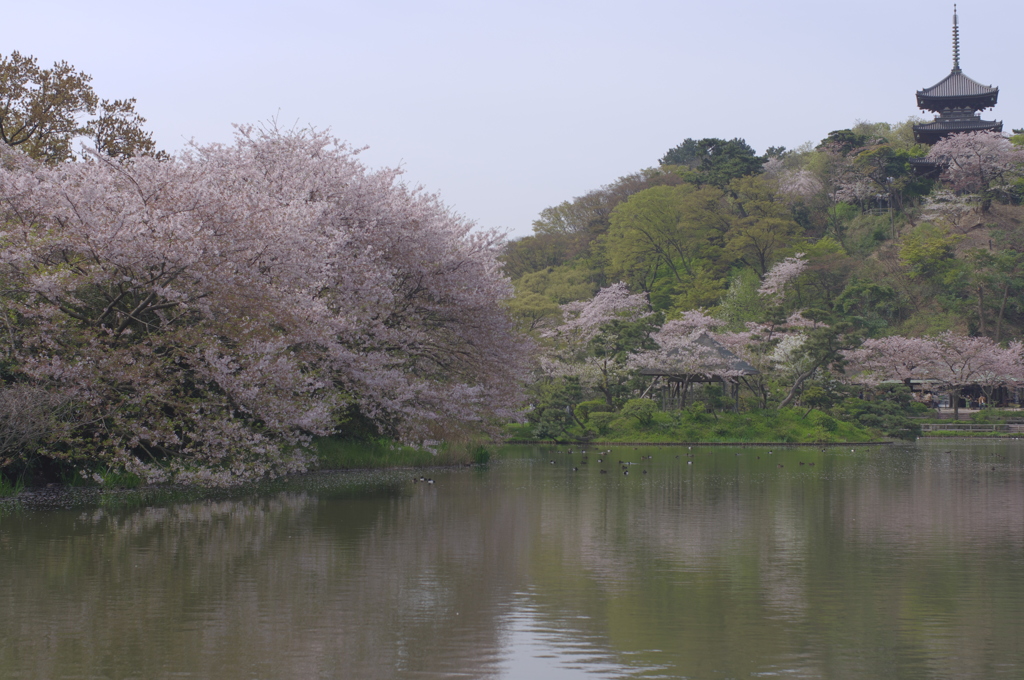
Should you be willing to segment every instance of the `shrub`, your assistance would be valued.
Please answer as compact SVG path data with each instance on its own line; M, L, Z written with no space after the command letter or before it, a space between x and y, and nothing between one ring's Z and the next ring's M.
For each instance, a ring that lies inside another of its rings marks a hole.
M636 418L641 426L649 426L653 421L654 416L659 410L658 406L653 400L644 398L635 398L627 401L621 410L621 416Z
M602 400L589 400L579 403L574 409L574 413L577 419L582 423L587 423L591 414L598 412L610 412L614 409Z
M599 434L605 434L609 431L612 421L618 416L610 412L598 411L591 413L588 424Z

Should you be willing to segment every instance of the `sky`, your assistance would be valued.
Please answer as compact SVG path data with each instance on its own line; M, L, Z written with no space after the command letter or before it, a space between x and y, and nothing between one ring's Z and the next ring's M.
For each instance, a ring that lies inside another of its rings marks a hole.
M527 235L540 211L649 166L686 138L743 138L760 153L770 146L795 147L861 121L896 123L918 114L913 93L943 79L952 66L952 3L932 0L863 0L852 2L693 0L571 1L348 0L127 2L121 0L49 1L44 4L17 3L5 8L5 56L16 50L36 57L45 67L63 59L89 75L100 98L134 98L159 146L173 153L190 143L231 142L235 124L264 123L324 129L364 150L361 160L372 168L402 166L406 183L437 193L447 205L484 228L504 229L512 238ZM977 82L1000 87L999 104L983 117L1004 121L1004 130L1024 126L1024 84L1016 76L1024 3L1003 0L965 0L959 3L962 69Z

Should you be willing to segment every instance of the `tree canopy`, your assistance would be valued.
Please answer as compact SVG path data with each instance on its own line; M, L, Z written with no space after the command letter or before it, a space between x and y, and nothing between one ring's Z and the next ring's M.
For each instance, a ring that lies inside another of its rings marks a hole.
M150 134L143 129L144 119L135 110L136 99L100 100L91 85L92 78L64 61L57 62L50 68L41 68L35 58L15 51L8 57L0 57L0 141L9 146L18 148L32 158L51 165L75 159L73 147L75 139L85 137L100 152L115 158L126 159L139 155L157 155L156 145Z
M172 480L222 484L303 469L310 437L364 428L405 440L439 439L465 426L484 429L514 417L527 345L520 341L501 302L512 294L495 258L498 236L453 215L436 197L404 186L397 170L369 171L358 162L355 151L325 134L241 128L235 144L194 147L175 160L140 158L125 166L101 155L86 163L62 163L49 168L7 147L0 147L3 257L1 302L7 330L0 342L4 383L42 387L71 413L41 440L38 455L84 469L98 464L128 470L149 481Z

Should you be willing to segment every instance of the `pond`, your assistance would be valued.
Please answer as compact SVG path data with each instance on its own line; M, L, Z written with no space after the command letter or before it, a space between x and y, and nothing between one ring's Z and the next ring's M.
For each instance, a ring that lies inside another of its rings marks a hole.
M0 507L0 678L531 678L1019 678L1024 676L1024 451L1023 443L937 440L914 445L818 449L621 447L587 456L539 446L509 449L487 468L311 475L245 494L157 498L112 494L68 498L52 495Z

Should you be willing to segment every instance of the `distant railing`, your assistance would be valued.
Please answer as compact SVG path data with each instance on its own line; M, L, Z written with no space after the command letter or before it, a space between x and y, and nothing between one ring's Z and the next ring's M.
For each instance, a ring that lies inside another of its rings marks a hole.
M921 425L922 432L937 431L1005 432L1024 432L1024 424L977 424L955 423L929 423Z

